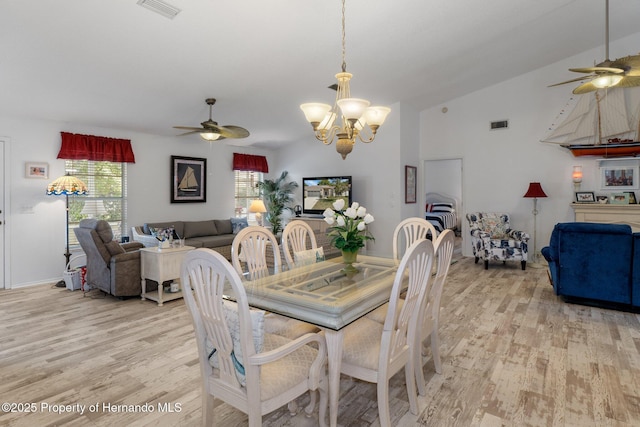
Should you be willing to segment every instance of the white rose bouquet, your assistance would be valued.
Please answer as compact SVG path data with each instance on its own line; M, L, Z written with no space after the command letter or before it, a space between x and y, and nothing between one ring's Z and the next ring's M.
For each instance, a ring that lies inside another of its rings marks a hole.
M344 210L345 203L344 199L338 199L333 204L333 209L327 208L323 214L325 222L332 226L328 236L331 237L331 244L335 247L343 251L350 252L355 252L364 246L365 240L375 240L373 236L368 232L367 225L374 221L374 217L368 213L365 207L355 202L348 208Z

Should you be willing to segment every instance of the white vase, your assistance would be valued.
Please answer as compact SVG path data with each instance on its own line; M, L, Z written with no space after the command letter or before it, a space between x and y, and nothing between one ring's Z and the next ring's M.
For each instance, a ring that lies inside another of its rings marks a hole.
M170 247L170 243L169 240L162 240L164 241L159 241L158 246L159 249L165 249Z

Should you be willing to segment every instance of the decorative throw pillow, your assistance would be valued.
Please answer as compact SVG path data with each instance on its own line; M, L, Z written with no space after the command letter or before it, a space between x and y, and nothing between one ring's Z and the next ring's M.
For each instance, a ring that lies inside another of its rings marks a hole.
M248 222L246 217L244 218L230 218L232 229L233 234L238 234L239 231L248 226Z
M491 239L503 239L508 236L508 232L507 225L501 218L495 217L486 217L482 219L482 223L484 231L489 233Z
M294 255L294 261L296 266L300 266L312 264L318 262L324 261L325 259L323 247L317 247L319 248L295 252Z
M430 212L454 212L453 204L451 203L432 203Z
M175 237L174 233L174 229L173 227L161 228L151 227L150 225L149 229L151 233L151 235L155 237L159 240L166 240L172 237Z
M236 371L236 376L241 385L245 386L246 382L242 348L240 341L240 324L237 309L237 303L225 300L223 303L223 310L225 318L233 343L233 350L231 355ZM264 344L264 320L265 312L261 310L250 309L250 315L252 324L253 340L256 353L262 352ZM205 346L208 356L210 365L215 368L219 368L219 363L215 348L209 339L205 337Z

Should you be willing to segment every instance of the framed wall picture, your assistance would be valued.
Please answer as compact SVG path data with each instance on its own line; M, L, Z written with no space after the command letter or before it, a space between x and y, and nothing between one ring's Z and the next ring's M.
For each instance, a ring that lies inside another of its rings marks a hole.
M627 193L612 193L610 197L610 203L613 204L629 204L629 194Z
M593 203L596 201L594 192L575 192L576 202L579 203Z
M25 177L30 178L35 178L48 179L49 175L49 167L48 163L36 162L26 162L25 173Z
M632 191L626 191L623 193L628 194L629 205L630 204L637 204L636 197L635 198L635 193Z
M206 158L199 158L175 156L171 156L171 203L189 203L206 202Z
M417 191L417 167L411 166L405 166L405 203L407 204L416 203L417 199L416 195Z
M639 168L636 164L632 166L605 166L600 168L601 182L601 189L606 190L611 190L615 191L622 190L629 190L638 189L640 177L639 174Z

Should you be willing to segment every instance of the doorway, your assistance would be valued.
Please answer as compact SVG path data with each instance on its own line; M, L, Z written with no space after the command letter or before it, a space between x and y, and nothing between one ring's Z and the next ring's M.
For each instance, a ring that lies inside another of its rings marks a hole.
M435 192L458 199L457 211L459 228L456 232L456 250L460 251L464 244L464 237L461 241L459 236L465 236L462 232L464 205L463 196L462 179L463 167L462 158L450 158L444 159L425 160L423 167L424 173L423 177L424 181L424 193Z

